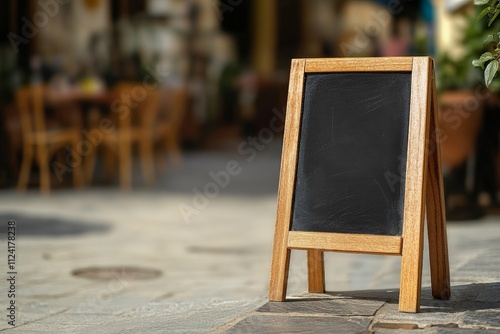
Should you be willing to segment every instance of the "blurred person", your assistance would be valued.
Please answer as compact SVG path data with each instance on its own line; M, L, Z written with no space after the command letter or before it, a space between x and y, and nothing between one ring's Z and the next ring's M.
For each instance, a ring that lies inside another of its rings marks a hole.
M403 19L398 21L393 22L391 30L391 38L387 42L382 44L380 48L380 55L385 57L398 56L404 56L409 55L411 42L410 23L407 19Z

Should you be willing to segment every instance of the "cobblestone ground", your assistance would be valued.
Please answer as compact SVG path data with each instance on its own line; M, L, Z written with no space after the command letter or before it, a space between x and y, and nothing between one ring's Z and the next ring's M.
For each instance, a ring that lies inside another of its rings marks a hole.
M159 185L152 189L141 187L140 173L136 176L134 192L122 193L113 186L89 188L80 192L57 190L49 197L41 197L35 189L23 195L10 190L0 191L0 255L1 331L16 333L173 333L210 332L250 333L273 332L321 332L356 333L387 332L472 333L500 331L500 217L489 216L479 221L449 224L450 261L453 289L452 301L435 301L430 297L428 261L424 261L422 313L415 315L397 313L397 289L399 285L400 257L326 253L327 290L335 292L324 295L305 295L306 279L305 252L292 253L289 287L292 302L270 303L266 301L274 226L279 166L279 142L270 145L251 162L236 153L218 152L187 154L181 169L171 169L160 177ZM7 262L7 222L13 218L17 224L15 302L16 309L15 328L8 323L9 289ZM231 177L227 185L213 188L207 203L196 196L212 179L209 173L227 170L227 162L238 161L241 172ZM75 276L75 271L86 268L105 269L116 268L115 273L99 280ZM129 268L154 270L160 275L148 279L130 272Z

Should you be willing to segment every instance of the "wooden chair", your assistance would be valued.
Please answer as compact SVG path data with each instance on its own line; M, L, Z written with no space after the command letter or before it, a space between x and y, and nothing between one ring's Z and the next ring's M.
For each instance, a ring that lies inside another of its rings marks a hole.
M139 83L120 83L115 87L116 99L112 102L110 114L106 116L113 125L108 129L99 129L94 123L94 131L99 131L102 136L102 145L106 151L104 157L106 167L108 171L114 171L114 158L117 157L120 183L122 190L130 190L132 182L132 151L133 145L138 144L141 167L146 184L151 185L155 182L153 151L153 125L155 117L157 113L159 101L159 92L155 90L147 90ZM95 164L95 151L94 149L91 158L90 168L93 169ZM88 175L91 179L92 172Z
M81 140L81 134L80 129L76 127L64 128L59 127L56 123L50 122L47 124L44 112L44 87L40 85L19 88L16 93L16 100L18 109L20 114L23 143L23 155L21 169L18 181L18 190L25 190L27 187L31 167L33 160L37 161L40 169L40 191L47 194L50 192L50 164L51 158L56 151L70 146L72 150L72 154L76 154L78 145ZM65 166L65 171L72 170L74 183L76 187L82 187L84 184L84 177L81 168L80 159L76 158L71 166Z

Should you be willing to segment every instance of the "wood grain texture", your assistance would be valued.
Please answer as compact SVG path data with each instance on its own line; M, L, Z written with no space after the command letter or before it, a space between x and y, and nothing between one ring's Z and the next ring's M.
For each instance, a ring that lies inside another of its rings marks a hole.
M436 127L438 109L434 74L433 79L431 102L429 153L428 160L428 172L426 188L426 207L428 231L432 294L434 298L441 299L449 299L451 295L450 284L450 277L448 253L445 210L444 191L440 154L439 138Z
M430 57L414 57L413 61L412 78L412 93L410 107L410 124L409 128L407 161L403 237L399 307L399 312L418 312L420 304L424 221L424 185L426 185L427 149L426 139L428 138L429 128L428 116L430 107L431 61Z
M325 285L324 262L324 252L316 250L308 250L307 253L308 275L308 291L311 293L325 293Z
M365 58L314 58L306 59L305 72L310 73L337 72L407 72L412 71L412 57L387 57Z
M373 254L400 255L402 248L402 238L398 236L366 235L360 234L329 233L319 232L308 232L290 231L288 237L288 247L294 249L313 249L325 251L351 252Z
M292 60L285 126L284 134L279 186L278 200L271 271L269 297L269 301L283 301L286 297L286 291L289 267L290 255L290 251L287 244L291 220L292 204L294 189L298 147L300 127L303 91L305 60L301 59Z

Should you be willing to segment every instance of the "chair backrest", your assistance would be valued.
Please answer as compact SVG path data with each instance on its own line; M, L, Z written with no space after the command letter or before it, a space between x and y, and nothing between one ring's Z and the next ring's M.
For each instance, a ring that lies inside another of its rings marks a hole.
M140 102L137 110L139 117L139 122L140 126L145 127L143 128L149 129L152 127L158 113L160 105L160 101L161 93L159 89L149 90L148 89L146 98L141 102Z
M140 83L124 82L116 85L115 90L117 98L112 111L116 112L117 122L120 130L127 129L134 127L148 127L152 125L157 113L159 105L159 90L153 90L147 89Z
M19 88L16 92L16 102L20 115L23 138L25 140L29 140L35 133L42 139L46 129L45 125L44 106L43 100L44 98L44 87L41 85L34 85Z
M188 106L188 92L187 88L183 87L178 87L174 88L170 88L165 91L165 94L162 94L161 103L160 113L158 116L159 121L164 123L168 123L171 131L178 131L180 127Z
M179 87L171 90L169 96L170 94L170 101L169 105L171 110L169 116L172 123L173 128L178 129L180 128L182 122L186 112L188 105L188 92L187 88L183 87Z

